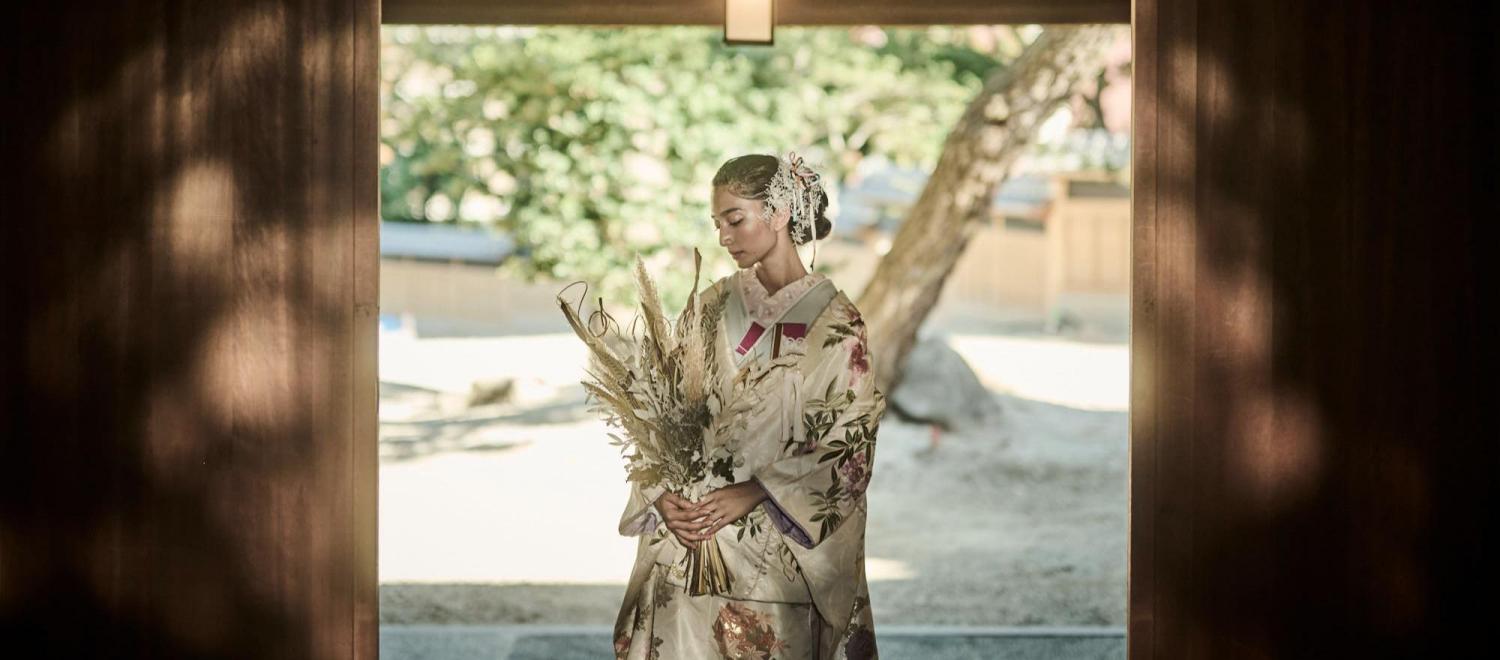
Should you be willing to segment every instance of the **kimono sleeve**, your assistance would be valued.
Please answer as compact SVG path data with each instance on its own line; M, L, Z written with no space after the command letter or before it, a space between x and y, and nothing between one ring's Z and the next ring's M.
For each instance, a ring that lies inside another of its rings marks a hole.
M621 518L618 531L621 536L637 536L654 531L662 519L655 505L658 499L666 490L660 486L643 487L637 481L630 483L630 495Z
M800 433L788 440L783 457L762 467L752 475L770 496L765 507L774 524L786 535L810 549L828 537L865 502L864 494L871 476L878 425L885 408L885 399L870 369L863 324L851 307L844 322L835 322L819 361L801 383Z

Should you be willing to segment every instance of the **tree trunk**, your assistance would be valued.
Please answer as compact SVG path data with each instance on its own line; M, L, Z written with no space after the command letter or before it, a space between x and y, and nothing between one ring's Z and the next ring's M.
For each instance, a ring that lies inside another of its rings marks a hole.
M991 199L1012 161L1031 143L1040 124L1073 94L1076 84L1098 73L1103 49L1114 37L1108 27L1048 26L1012 64L991 75L947 139L937 167L894 238L891 251L882 258L857 304L866 322L878 385L888 393L899 382L907 353L915 342L919 327L938 300L944 283L982 219L986 218Z

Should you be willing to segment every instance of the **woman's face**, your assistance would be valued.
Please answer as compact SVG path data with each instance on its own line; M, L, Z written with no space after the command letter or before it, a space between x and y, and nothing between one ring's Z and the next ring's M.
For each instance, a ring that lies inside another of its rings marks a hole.
M786 213L779 213L768 223L759 218L765 210L764 201L743 198L733 194L725 186L714 186L713 191L711 212L720 245L728 252L740 268L748 267L762 260L775 248L784 232Z

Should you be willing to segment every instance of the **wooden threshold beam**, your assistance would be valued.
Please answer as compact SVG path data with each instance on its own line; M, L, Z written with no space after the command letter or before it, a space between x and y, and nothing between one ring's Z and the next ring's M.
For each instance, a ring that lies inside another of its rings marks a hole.
M1001 24L1129 23L1131 0L936 0L924 2L885 0L854 2L827 0L777 0L776 9L778 26ZM722 25L724 12L724 0L650 0L631 2L584 0L382 0L382 23L392 24L593 25Z

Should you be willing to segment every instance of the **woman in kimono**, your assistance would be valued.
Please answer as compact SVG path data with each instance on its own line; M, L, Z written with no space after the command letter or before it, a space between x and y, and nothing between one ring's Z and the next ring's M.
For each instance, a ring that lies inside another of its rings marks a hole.
M850 299L822 274L807 271L794 247L825 237L831 229L819 176L793 153L786 158L750 154L727 161L713 179L712 216L721 244L740 268L707 288L702 300L726 295L714 356L732 400L744 403L708 448L732 467L732 483L691 502L676 493L632 483L632 494L620 521L620 534L640 536L638 555L614 629L616 657L635 660L721 658L838 659L878 658L864 566L866 496L885 397L875 384L863 320ZM710 539L716 540L733 581L729 593L692 595L687 590L687 551Z

